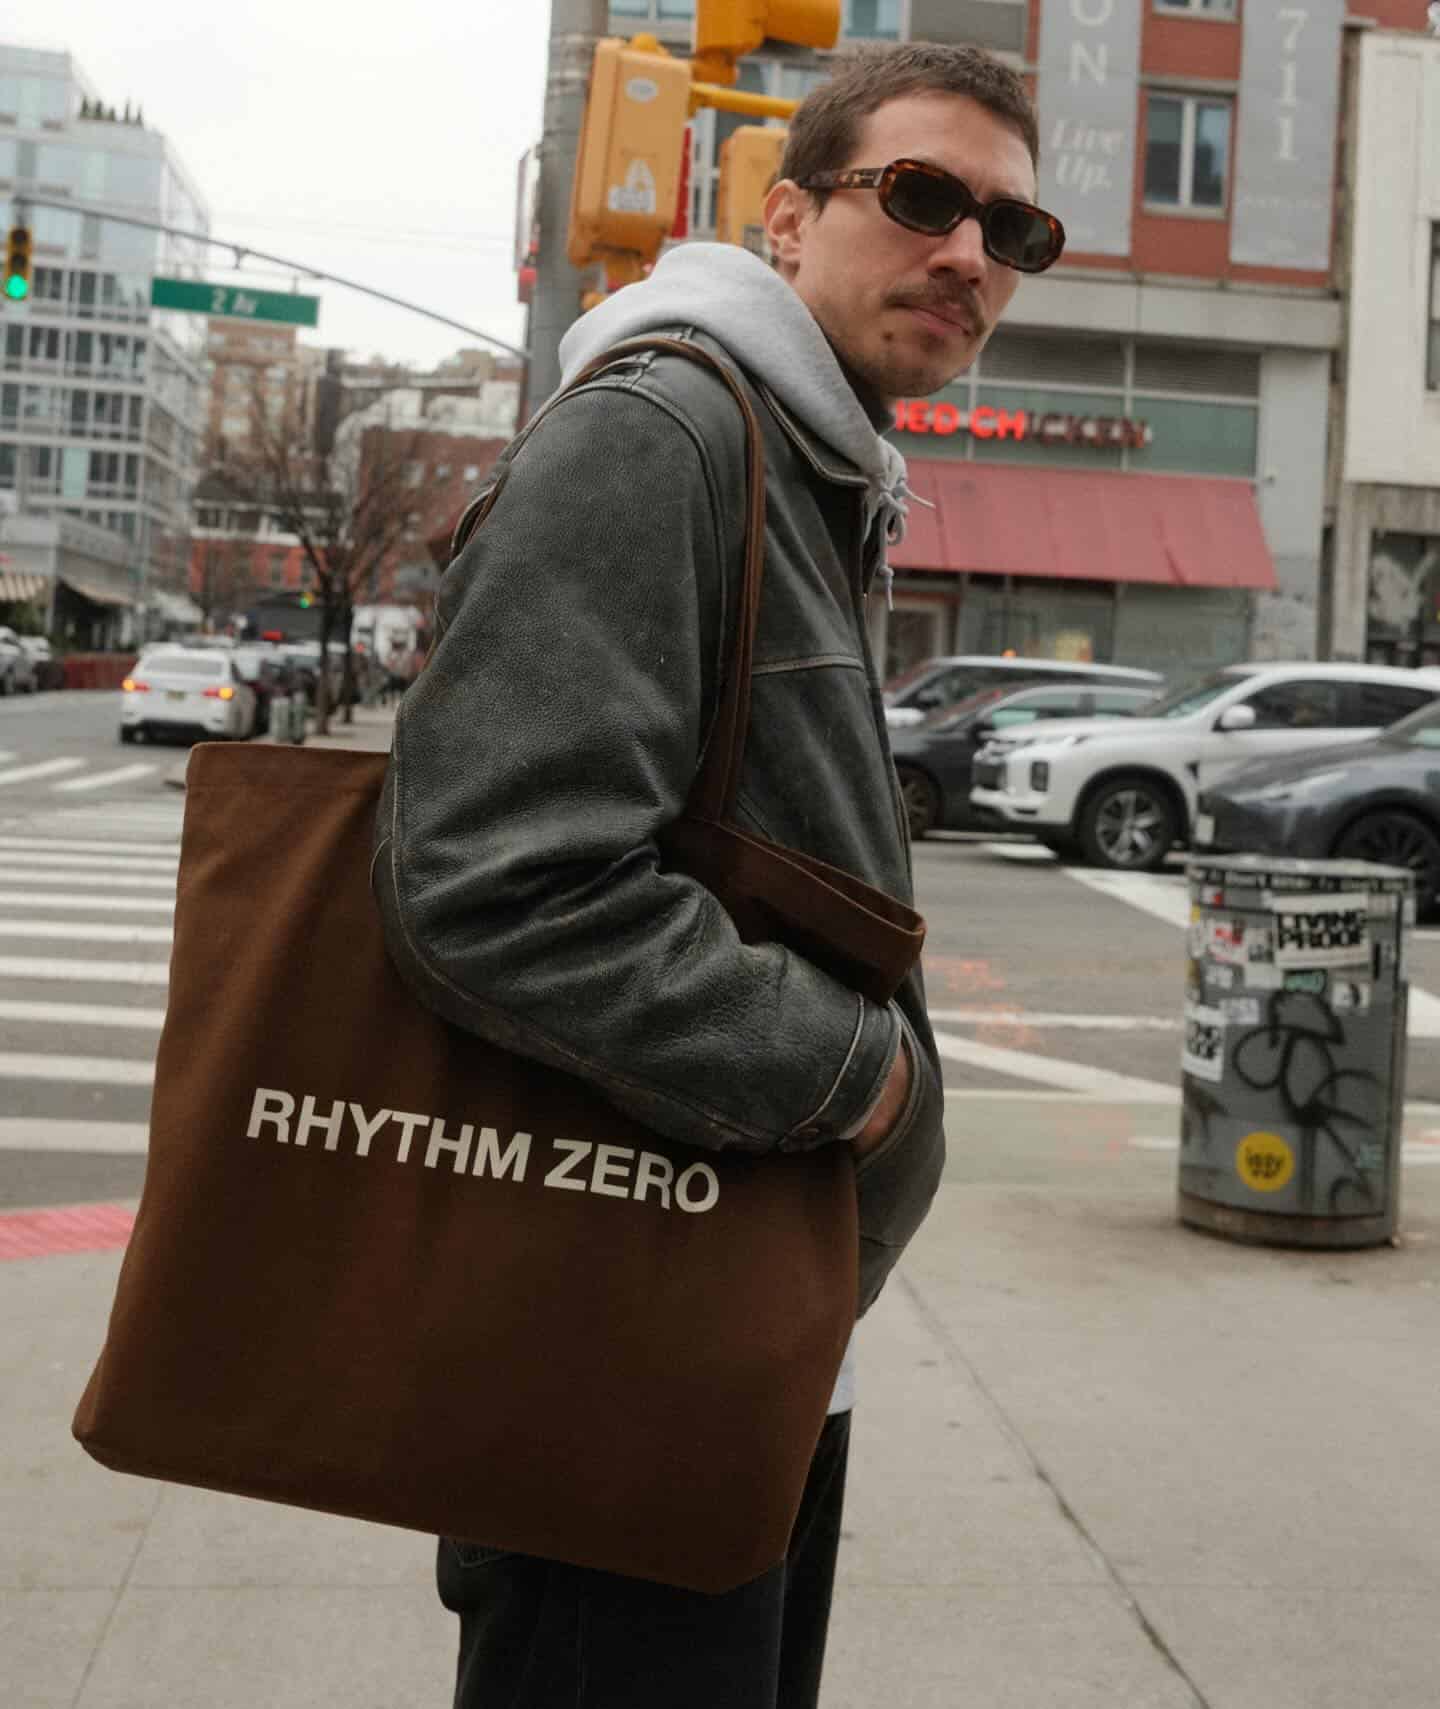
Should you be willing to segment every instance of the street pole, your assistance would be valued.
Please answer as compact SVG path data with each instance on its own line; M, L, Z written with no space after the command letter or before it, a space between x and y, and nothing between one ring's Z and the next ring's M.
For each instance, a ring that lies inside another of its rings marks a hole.
M536 280L527 335L529 362L526 389L527 414L538 408L560 383L558 348L561 338L578 317L586 277L570 265L566 252L572 185L595 45L608 30L609 0L551 0L549 54L537 201L539 233Z

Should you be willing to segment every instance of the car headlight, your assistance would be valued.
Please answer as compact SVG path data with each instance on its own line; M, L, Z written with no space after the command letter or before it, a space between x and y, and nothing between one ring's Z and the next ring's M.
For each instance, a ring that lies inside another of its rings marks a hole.
M1277 801L1303 797L1323 791L1345 776L1347 768L1341 767L1310 774L1298 780L1282 780L1265 786L1250 793L1250 799L1261 801Z

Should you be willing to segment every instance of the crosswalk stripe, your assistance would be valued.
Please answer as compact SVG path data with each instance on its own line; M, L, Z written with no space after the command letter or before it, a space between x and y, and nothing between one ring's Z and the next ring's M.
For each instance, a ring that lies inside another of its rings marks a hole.
M79 758L60 758L0 772L0 786L15 784L82 768L87 762Z
M59 852L32 851L11 848L0 851L0 856L9 864L53 870L60 865L84 871L176 872L178 864L177 856L158 854L153 855L119 854L111 855L67 854L60 856Z
M61 859L50 865L32 868L14 868L3 865L4 855L0 853L0 882L15 885L37 885L58 882L94 882L94 872L73 868ZM174 893L176 885L174 875L106 871L103 882L107 889L155 889Z
M173 941L173 931L168 927L39 920L14 920L0 919L0 939L31 939L120 943L169 943Z
M76 960L45 957L0 956L0 976L16 980L39 982L72 981L82 983L168 987L168 962L164 960L142 961Z
M83 777L72 779L51 786L57 792L81 792L108 787L149 775L157 768L153 765L138 763Z
M165 854L163 846L154 841L119 842L8 836L0 836L0 859L11 853L95 855L114 857L129 855L159 858ZM178 852L165 857L172 862L178 858Z
M146 1030L161 1028L166 1012L162 1009L148 1009L86 1004L0 1000L0 1021L24 1022Z
M0 1118L0 1151L76 1152L121 1155L144 1155L148 1148L148 1124L35 1117Z
M43 907L64 910L93 911L174 913L174 898L154 897L111 896L93 893L89 895L52 892L0 891L0 906Z
M129 1059L114 1059L59 1055L7 1053L0 1053L0 1080L40 1080L82 1084L128 1086L148 1086L153 1082L154 1067L152 1062Z
M1002 1073L1065 1091L1092 1097L1110 1097L1120 1101L1152 1100L1166 1101L1178 1095L1176 1087L1029 1052L997 1047L947 1034L934 1035L939 1053L951 1060L995 1073Z

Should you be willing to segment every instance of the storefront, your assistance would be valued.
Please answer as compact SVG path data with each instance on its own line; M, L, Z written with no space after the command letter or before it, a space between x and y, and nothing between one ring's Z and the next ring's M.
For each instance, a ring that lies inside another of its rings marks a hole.
M1006 330L996 334L971 374L933 398L899 400L893 440L907 457L915 503L906 541L892 552L894 610L872 613L877 651L887 677L939 651L997 652L1195 671L1246 657L1251 641L1253 594L1276 589L1276 574L1255 498L1261 429L1261 353L1233 347Z

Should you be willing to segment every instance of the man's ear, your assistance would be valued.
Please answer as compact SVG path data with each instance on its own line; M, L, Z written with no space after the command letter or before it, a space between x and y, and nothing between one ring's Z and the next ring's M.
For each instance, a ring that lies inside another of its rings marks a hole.
M773 185L766 198L763 209L766 238L777 269L783 274L790 274L798 269L804 228L815 218L815 206L810 193L801 189L793 180L783 179Z

